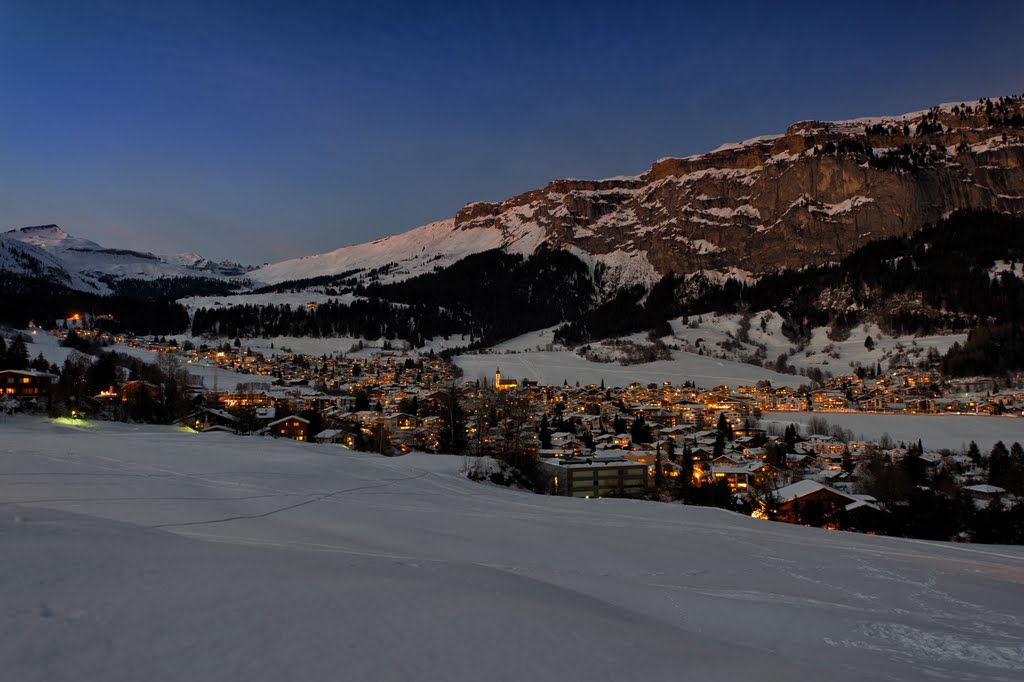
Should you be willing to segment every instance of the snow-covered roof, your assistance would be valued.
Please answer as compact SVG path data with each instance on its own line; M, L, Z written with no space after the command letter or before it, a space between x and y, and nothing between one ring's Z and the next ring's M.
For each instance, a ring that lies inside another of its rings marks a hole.
M337 429L325 429L314 436L314 439L320 440L321 439L329 439L338 437L344 434L345 432L341 430Z
M824 484L820 482L808 479L805 479L774 491L776 496L780 502L788 502L820 491L825 490L847 499L851 502L863 502L852 495L848 494Z
M51 373L28 369L6 369L0 370L0 374L15 374L20 376L41 378L48 377L57 380L58 376Z
M567 469L608 468L637 467L646 467L646 465L639 463L620 457L610 457L604 454L603 456L579 457L563 458L565 459L554 458L543 460L548 465Z
M1006 493L1006 489L990 484L974 484L976 485L966 486L964 489L970 492L973 492L985 494L1002 494Z
M294 420L299 421L305 424L309 424L309 420L302 417L293 415L279 419L266 425L270 427L280 424L286 421Z

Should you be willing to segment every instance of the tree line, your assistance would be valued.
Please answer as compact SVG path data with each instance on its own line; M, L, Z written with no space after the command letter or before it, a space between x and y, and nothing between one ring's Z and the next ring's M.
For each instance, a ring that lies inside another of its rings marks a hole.
M950 375L1001 374L1024 367L1024 280L1010 272L993 273L997 261L1024 262L1024 218L986 212L960 212L941 222L910 235L876 241L862 247L838 263L798 271L788 270L767 274L751 285L736 281L712 282L702 274L684 278L672 272L664 276L646 296L642 288L627 289L556 330L555 340L572 346L611 336L646 331L667 332L667 319L713 313L731 313L776 310L783 318L783 331L796 343L808 339L814 327L831 326L834 332L871 319L888 333L922 335L946 332L971 332L966 344L954 346L943 359L943 369ZM821 295L825 290L843 294L837 304L825 306ZM893 305L898 300L911 301L910 305Z

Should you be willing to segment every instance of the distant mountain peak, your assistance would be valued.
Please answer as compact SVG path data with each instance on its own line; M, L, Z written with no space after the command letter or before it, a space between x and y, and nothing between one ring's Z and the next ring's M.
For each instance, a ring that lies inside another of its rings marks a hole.
M0 260L0 270L53 278L81 290L107 292L112 281L128 279L149 280L180 277L221 280L242 275L252 268L228 262L214 263L198 254L186 253L173 256L161 256L124 248L107 248L95 242L75 236L55 224L20 227L0 234L0 239L17 251L10 251L10 256Z
M198 254L191 252L184 252L174 255L173 260L184 265L191 267L203 267L211 263L208 259Z

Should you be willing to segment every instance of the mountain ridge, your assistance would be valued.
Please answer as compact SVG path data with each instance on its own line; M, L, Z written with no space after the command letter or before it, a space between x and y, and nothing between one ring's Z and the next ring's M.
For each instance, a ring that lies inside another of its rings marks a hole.
M560 179L499 202L473 202L458 210L454 217L395 235L317 255L262 266L249 274L253 280L270 284L347 272L360 267L387 282L422 274L462 256L492 248L529 255L542 243L571 252L603 273L608 291L634 284L651 285L666 273L719 272L744 277L836 261L869 241L907 234L964 209L1018 214L1024 211L1024 103L1019 96L945 104L914 113L824 122L811 120L794 123L783 133L726 144L704 154L658 159L642 174L598 180Z
M75 236L54 223L18 228L0 233L0 270L28 276L50 278L72 289L102 294L111 293L117 282L136 279L148 281L175 278L197 278L221 280L239 277L253 268L228 261L216 263L196 254L189 253L165 256L128 249L108 248L90 240Z

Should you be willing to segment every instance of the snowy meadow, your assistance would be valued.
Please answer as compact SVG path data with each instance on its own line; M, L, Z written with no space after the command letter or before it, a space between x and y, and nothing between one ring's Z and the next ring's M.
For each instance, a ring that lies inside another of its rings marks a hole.
M945 544L832 532L752 519L720 510L626 500L583 500L541 496L467 481L460 457L415 454L392 459L326 446L113 423L71 424L18 416L0 424L0 578L4 607L0 613L0 670L11 680L332 679L622 679L789 680L810 675L835 680L1020 679L1024 654L1024 548Z

